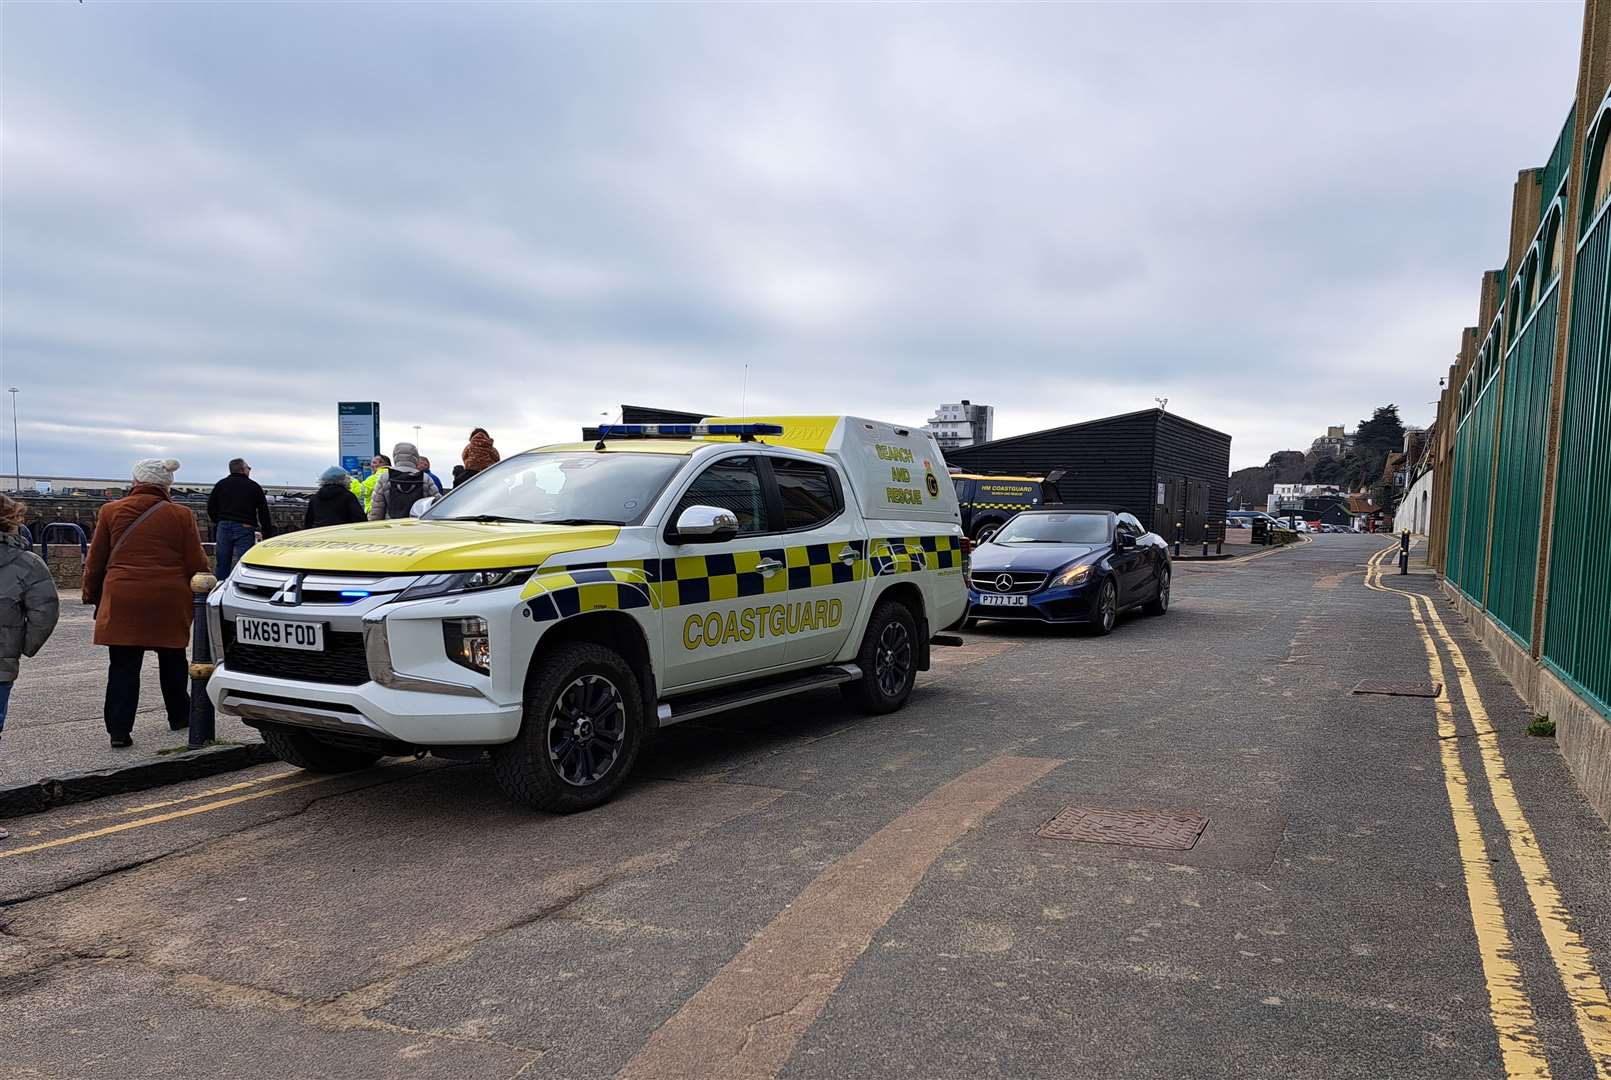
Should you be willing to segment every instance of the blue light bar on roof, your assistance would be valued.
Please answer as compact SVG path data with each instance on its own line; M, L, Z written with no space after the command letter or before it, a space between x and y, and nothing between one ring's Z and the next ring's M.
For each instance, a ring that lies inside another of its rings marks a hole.
M616 437L675 438L694 438L710 436L730 436L744 438L781 435L783 431L782 425L763 423L701 424L613 424L599 426L599 436L601 440Z

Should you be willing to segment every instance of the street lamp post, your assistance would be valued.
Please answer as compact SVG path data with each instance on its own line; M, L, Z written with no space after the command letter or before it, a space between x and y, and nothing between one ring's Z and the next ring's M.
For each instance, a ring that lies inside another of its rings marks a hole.
M20 442L17 426L17 396L20 388L12 387L8 391L11 395L13 419L14 451L14 489L18 494L21 490L20 483Z
M415 433L415 443L416 449L418 448L421 428L421 425L413 425L413 429Z

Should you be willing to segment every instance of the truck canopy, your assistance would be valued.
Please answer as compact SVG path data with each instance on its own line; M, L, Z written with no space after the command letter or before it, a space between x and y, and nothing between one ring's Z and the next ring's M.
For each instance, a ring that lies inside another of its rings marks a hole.
M824 454L837 460L846 473L864 518L917 520L958 524L960 520L954 489L947 476L943 458L931 435L920 426L901 425L854 416L707 417L705 423L773 423L783 427L783 435L762 437L759 442Z

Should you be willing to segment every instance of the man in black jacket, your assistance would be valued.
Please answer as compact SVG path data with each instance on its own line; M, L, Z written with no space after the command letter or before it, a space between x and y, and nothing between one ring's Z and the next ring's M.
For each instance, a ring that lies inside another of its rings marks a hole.
M244 459L236 458L229 463L229 474L215 485L208 499L208 514L215 527L217 577L226 578L235 564L256 541L274 535L273 523L263 488L250 478L251 468Z

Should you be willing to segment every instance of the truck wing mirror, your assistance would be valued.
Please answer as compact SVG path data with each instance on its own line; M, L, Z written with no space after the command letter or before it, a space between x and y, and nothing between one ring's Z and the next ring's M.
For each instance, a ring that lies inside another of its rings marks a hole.
M687 508L679 514L675 523L672 539L677 542L716 542L730 540L738 534L739 526L738 518L732 511L706 505L695 505Z

